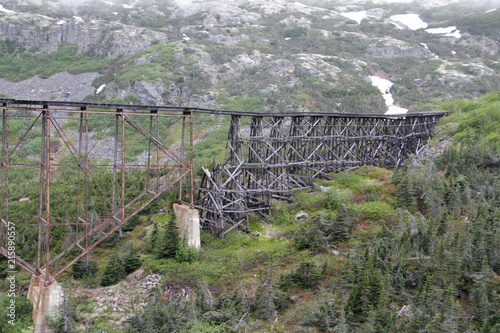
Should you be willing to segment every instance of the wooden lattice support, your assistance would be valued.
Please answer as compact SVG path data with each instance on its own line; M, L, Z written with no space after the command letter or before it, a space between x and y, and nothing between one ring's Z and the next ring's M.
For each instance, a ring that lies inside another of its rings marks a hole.
M344 171L360 165L382 165L386 167L397 167L410 154L419 154L431 136L433 128L445 113L436 113L393 115L292 114L260 114L244 114L251 117L249 128L244 130L240 124L241 114L232 114L227 146L230 150L230 157L223 166L216 165L211 172L205 170L196 205L200 210L202 227L213 230L222 236L236 226L250 232L248 221L249 214L258 214L268 216L272 199L290 199L292 191L311 187L313 178L330 178L330 172ZM241 135L248 132L248 136Z

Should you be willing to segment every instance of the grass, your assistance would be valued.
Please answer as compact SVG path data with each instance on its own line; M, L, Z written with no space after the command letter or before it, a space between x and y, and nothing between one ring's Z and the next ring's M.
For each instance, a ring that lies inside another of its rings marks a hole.
M260 237L256 237L238 230L233 230L222 239L209 232L201 232L201 247L198 260L192 263L181 263L168 259L158 259L146 251L147 235L153 220L163 223L166 216L141 217L141 221L122 241L118 240L115 246L124 248L127 242L132 242L141 253L142 267L137 278L137 282L150 272L162 274L162 284L188 287L196 290L204 280L215 297L226 290L230 295L235 288L242 288L247 292L249 297L253 297L261 279L272 265L274 272L274 279L278 284L280 274L295 270L302 261L309 259L315 261L320 268L327 261L327 274L319 282L317 287L310 289L303 289L294 285L287 293L295 298L288 309L278 315L278 321L261 321L254 318L248 321L248 331L290 331L289 327L296 327L295 333L311 327L304 319L320 310L322 304L341 302L339 293L329 292L339 284L340 273L350 249L359 248L374 241L382 233L382 226L377 222L381 219L388 220L393 214L394 210L390 204L383 201L385 196L395 195L391 187L386 186L392 172L380 168L366 167L349 173L335 174L332 181L319 181L324 186L331 188L325 192L300 192L295 195L292 203L277 202L273 209L270 221L265 222L254 216L250 217L250 228L261 233ZM333 255L331 250L313 255L309 249L298 251L290 236L305 223L295 221L294 216L300 210L307 211L311 217L314 210L328 210L335 214L336 206L329 206L329 200L350 206L360 213L361 219L356 221L348 241L334 244L340 255ZM100 245L92 252L90 258L99 262L99 271L101 275L113 247L108 245ZM68 270L61 278L74 289L100 290L96 283L99 279L92 281L75 281L70 277L72 271ZM94 326L106 329L115 319L108 308L98 320L94 317ZM83 299L78 301L78 309L85 317L92 312L95 304L91 301ZM134 291L124 281L117 286L101 289L105 292L125 289L132 293ZM365 199L372 191L378 194L374 201ZM361 198L361 203L352 203L355 197Z

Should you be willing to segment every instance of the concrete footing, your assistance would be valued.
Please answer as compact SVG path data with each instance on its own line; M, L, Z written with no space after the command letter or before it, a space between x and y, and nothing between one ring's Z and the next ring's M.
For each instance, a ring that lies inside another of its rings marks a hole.
M46 287L43 286L43 281L37 276L33 275L31 281L28 293L28 299L33 303L33 313L34 333L51 333L55 331L48 327L47 317L57 317L60 307L63 303L64 296L62 287L58 282L54 281L50 286Z
M179 227L181 234L186 240L189 247L200 248L201 244L200 237L199 213L197 209L192 209L186 205L174 204L173 207L177 220L177 226Z

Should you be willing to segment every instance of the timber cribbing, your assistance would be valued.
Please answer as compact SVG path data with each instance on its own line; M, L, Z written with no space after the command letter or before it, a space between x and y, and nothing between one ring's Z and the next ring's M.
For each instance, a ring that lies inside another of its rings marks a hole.
M46 106L64 109L79 109L82 113L105 109L118 110L131 113L148 111L154 114L165 113L191 115L201 113L230 116L231 120L227 143L230 150L230 158L221 165L214 165L211 171L205 168L195 205L200 211L201 228L211 229L222 236L236 226L248 231L248 214L255 213L267 216L273 199L290 199L293 190L311 187L313 178L330 178L329 172L347 170L360 165L382 165L388 167L399 166L408 155L420 153L432 135L432 129L447 112L428 112L393 115L373 114L319 113L314 112L292 113L245 112L199 108L76 102L17 100L0 98L0 102L5 107L11 105Z

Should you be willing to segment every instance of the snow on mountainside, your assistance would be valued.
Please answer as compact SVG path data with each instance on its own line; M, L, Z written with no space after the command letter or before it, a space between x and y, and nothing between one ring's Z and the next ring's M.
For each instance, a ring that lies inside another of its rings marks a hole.
M249 108L250 101L259 101L254 106L261 110L290 111L386 112L387 107L414 111L432 109L442 101L465 95L474 96L499 87L498 42L486 36L474 35L447 20L437 22L434 15L447 15L457 1L358 1L341 3L337 2L244 0L196 1L192 0L79 2L63 1L64 5L48 2L46 6L36 1L23 0L16 3L0 1L0 37L4 52L0 65L0 77L17 81L37 74L43 79L65 69L71 74L93 71L99 77L92 82L93 92L87 96L87 100L209 107ZM390 96L395 101L389 105L385 89L381 94L373 84L373 77L387 78L391 84ZM0 93L13 97L26 97L26 92L9 89ZM46 68L29 65L31 61L52 64ZM475 12L491 15L489 6ZM13 63L19 68L15 73Z

